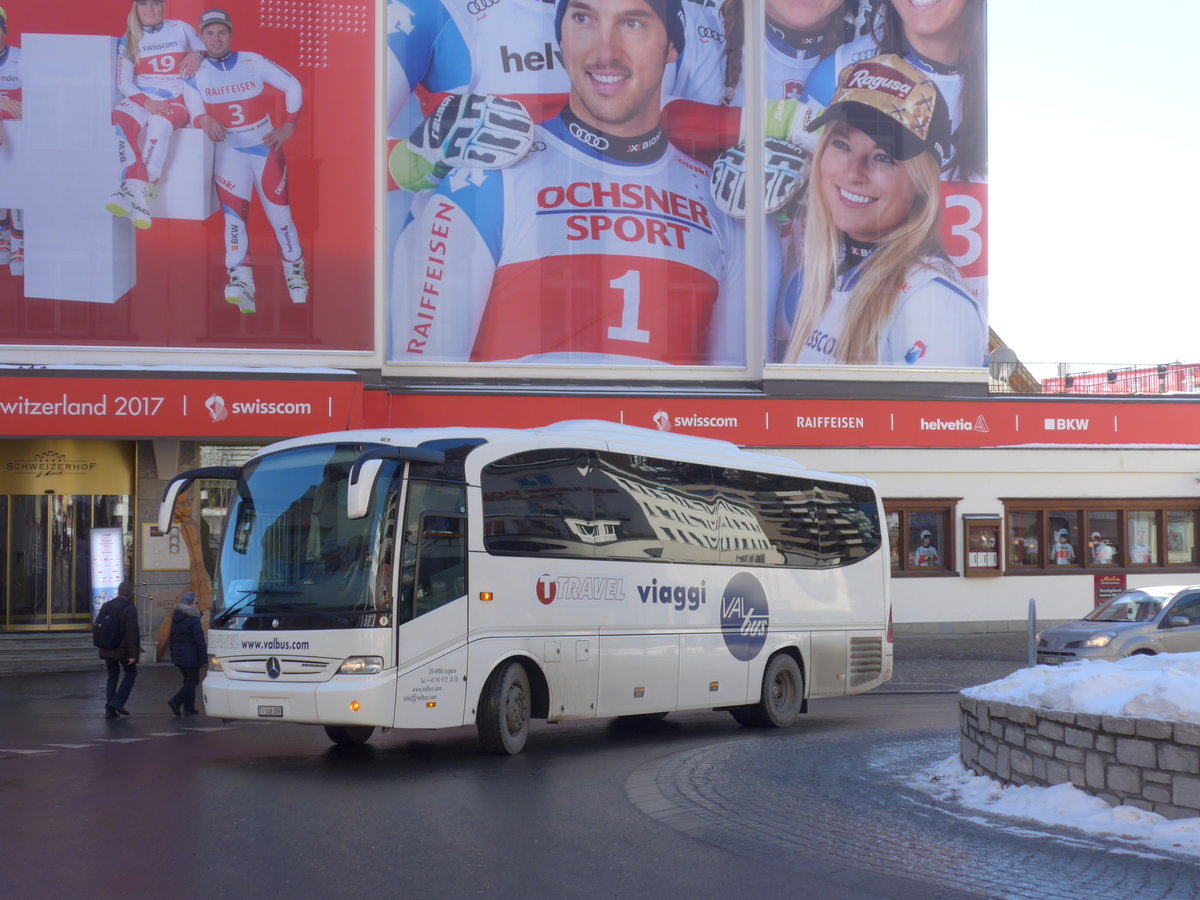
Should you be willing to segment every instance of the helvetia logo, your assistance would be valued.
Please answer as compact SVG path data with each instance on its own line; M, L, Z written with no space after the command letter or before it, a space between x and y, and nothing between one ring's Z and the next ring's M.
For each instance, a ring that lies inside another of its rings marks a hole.
M671 420L669 414L664 410L660 410L653 415L653 421L657 429L664 432L669 432L671 429Z
M750 661L758 655L765 643L769 628L769 610L765 592L756 577L749 573L744 572L732 577L722 596L721 613L722 633L728 649L735 658L741 661Z
M960 418L956 420L931 419L919 418L920 431L972 431L980 433L989 433L990 429L984 417L980 414L974 422L964 418Z

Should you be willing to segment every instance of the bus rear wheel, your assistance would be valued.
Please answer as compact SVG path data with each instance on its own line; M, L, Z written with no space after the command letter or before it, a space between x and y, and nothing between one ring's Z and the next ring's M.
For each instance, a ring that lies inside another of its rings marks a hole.
M521 752L527 740L531 713L531 692L528 676L523 666L513 659L494 672L484 689L477 725L479 739L485 751L498 755L514 755Z
M341 746L358 746L366 743L374 733L374 726L325 726L324 730L331 741L335 744Z
M785 728L794 724L802 712L804 696L804 680L798 664L794 658L786 653L779 653L769 661L763 675L762 691L760 701L752 708L759 725L770 727Z

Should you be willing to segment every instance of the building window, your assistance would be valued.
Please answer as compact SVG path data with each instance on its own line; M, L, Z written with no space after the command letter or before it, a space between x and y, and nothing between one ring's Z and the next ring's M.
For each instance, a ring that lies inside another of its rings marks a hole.
M1088 512L1088 558L1090 565L1098 567L1121 565L1124 560L1120 538L1119 521L1119 513L1113 510L1097 510Z
M1157 512L1142 510L1132 510L1127 513L1128 557L1127 561L1130 566L1149 565L1159 565L1158 547Z
M1190 565L1194 562L1195 550L1194 528L1195 510L1167 511L1167 565Z
M954 548L956 543L953 531L953 513L956 500L910 500L897 499L884 501L890 542L892 574L901 576L943 575L955 572Z
M1065 572L1182 567L1196 565L1195 526L1197 511L1194 500L1148 502L1144 500L1108 500L1099 501L1005 501L1007 571ZM1160 548L1166 546L1165 560Z

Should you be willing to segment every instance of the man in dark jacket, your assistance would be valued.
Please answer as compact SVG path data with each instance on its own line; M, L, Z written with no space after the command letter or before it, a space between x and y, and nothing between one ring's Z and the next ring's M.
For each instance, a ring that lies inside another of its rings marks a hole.
M207 662L207 647L201 620L201 612L198 607L198 595L193 592L186 592L173 612L169 640L169 647L173 663L179 668L183 679L181 687L167 703L176 718L185 713L191 715L198 714L195 704L195 696L200 670Z
M108 610L121 620L121 643L113 649L99 649L99 656L106 664L107 676L105 715L109 719L130 715L125 706L137 676L137 663L140 656L140 632L137 613L134 603L132 586L127 580L119 584L116 598L106 602L101 608L99 615L104 615ZM123 669L124 677L120 677Z

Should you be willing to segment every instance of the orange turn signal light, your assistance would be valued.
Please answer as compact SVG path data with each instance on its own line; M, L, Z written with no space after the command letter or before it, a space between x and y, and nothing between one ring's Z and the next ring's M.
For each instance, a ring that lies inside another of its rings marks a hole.
M361 709L361 704L356 700L350 702L349 706L351 711L356 712Z
M493 593L490 591L481 591L479 597L482 602L489 602L493 600Z

